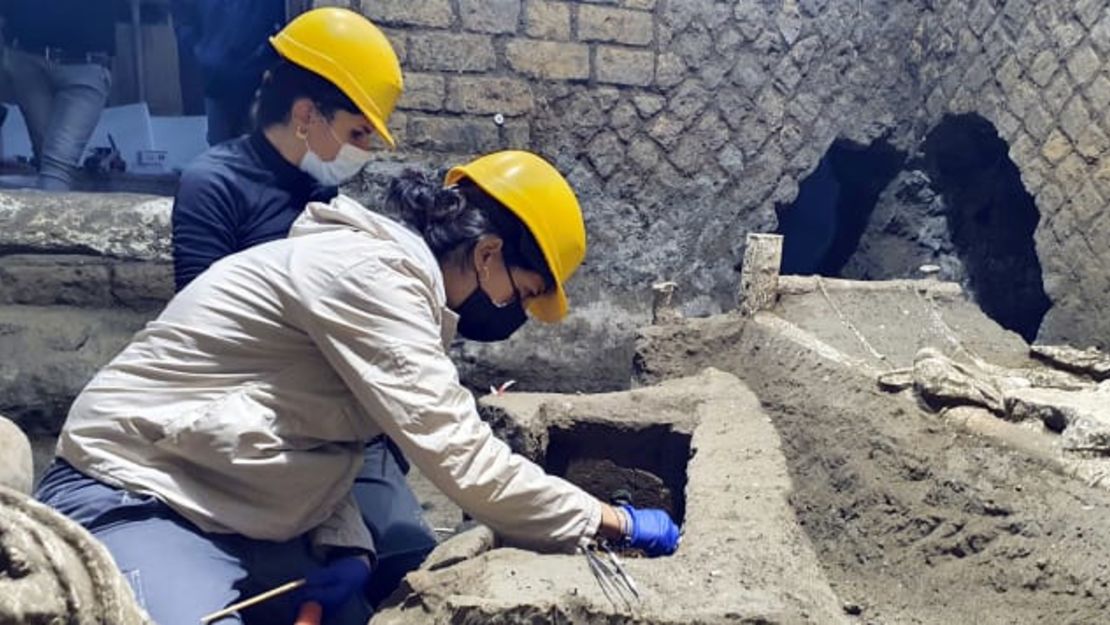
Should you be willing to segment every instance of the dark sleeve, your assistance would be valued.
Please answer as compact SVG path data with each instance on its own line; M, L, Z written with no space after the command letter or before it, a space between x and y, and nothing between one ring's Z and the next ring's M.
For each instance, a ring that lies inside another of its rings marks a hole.
M173 253L175 288L179 291L217 260L237 251L236 234L238 223L238 203L231 186L225 178L213 172L190 168L183 173L172 211Z

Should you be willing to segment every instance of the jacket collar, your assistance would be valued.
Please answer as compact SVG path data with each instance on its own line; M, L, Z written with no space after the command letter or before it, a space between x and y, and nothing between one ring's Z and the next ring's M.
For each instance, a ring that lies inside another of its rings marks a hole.
M421 266L430 280L440 306L445 313L443 322L450 325L449 335L453 336L458 316L447 307L443 275L438 262L421 236L399 222L372 211L350 197L340 194L329 202L309 202L293 224L289 234L291 238L345 229L353 229L367 234L376 239L394 242Z
M249 143L264 168L273 174L275 182L280 187L289 191L303 191L314 194L315 190L320 189L334 192L335 188L320 184L313 177L285 159L273 144L269 141L261 130L254 130L249 137Z

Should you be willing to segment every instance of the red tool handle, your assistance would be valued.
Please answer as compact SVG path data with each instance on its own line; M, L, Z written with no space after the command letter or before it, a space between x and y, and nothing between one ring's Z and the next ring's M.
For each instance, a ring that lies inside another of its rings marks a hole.
M320 625L322 621L323 610L321 604L314 601L310 601L303 604L300 609L299 613L294 625Z

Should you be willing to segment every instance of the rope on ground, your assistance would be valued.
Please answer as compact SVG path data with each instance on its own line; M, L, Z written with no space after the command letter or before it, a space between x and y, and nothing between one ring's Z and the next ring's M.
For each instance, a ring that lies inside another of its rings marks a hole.
M955 332L947 323L940 314L932 298L915 289L914 293L923 304L933 324L950 344L967 357L977 366L984 369L988 369L992 366L988 363L960 341Z
M859 341L870 353L875 358L884 364L888 370L892 369L887 357L876 350L866 338L855 326L840 309L833 300L826 289L822 276L815 276L817 284L824 298L836 314L842 324L846 326L855 336Z

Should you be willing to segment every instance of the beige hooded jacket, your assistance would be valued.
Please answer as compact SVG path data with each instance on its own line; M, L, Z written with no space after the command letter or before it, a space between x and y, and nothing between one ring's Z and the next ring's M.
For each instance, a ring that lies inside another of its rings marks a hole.
M434 256L417 234L341 195L329 204L310 203L288 237L222 259L191 283L90 382L74 402L58 444L58 454L81 471L114 486L157 496L204 530L281 541L312 531L315 545L374 548L350 491L367 441L384 432L432 482L471 515L513 539L530 544L569 548L598 529L602 505L587 493L511 452L478 416L472 395L462 386L445 347L453 337L457 318L447 307L442 275Z

